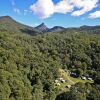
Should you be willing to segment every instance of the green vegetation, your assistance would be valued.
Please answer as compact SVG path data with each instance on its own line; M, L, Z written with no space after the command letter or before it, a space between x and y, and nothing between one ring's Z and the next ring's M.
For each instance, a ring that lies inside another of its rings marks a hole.
M40 34L40 35L33 36L26 34L22 34L21 32L15 33L11 31L4 31L0 32L0 100L99 100L100 98L100 35L98 34L86 34L78 32L72 29L61 32L57 33ZM59 77L65 77L63 78L67 81L65 83L61 83L61 87L55 88L54 83L55 80L59 78ZM62 69L66 69L70 71L71 72L76 72L77 76L76 78L69 76L65 75L65 72L62 72L62 76L61 75L61 73L59 73ZM94 83L91 82L87 80L82 80L79 78L83 75L86 75L90 77L94 80ZM72 86L70 89L66 89L64 92L60 92L59 88L60 90L68 84L72 84Z
M15 34L20 33L22 34L23 33L25 34L36 35L41 33L43 33L37 30L32 27L25 25L22 24L16 21L10 17L8 16L2 16L4 17L0 17L0 32L6 32L12 34L13 34L17 33Z
M60 83L60 86L57 86L55 82L54 84L56 89L57 88L59 90L59 94L62 92L70 91L70 88L66 87L68 85L72 86L76 84L77 83L93 83L93 81L87 80L82 80L81 78L77 78L71 77L72 76L68 75L68 73L66 73L63 69L59 69L58 74L59 72L59 76L63 78L65 81L64 83L60 82L57 83ZM56 79L59 80L59 79L60 78Z

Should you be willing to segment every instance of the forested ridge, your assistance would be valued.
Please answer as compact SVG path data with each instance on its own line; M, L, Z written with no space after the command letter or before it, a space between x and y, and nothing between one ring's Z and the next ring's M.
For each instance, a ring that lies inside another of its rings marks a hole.
M16 33L9 31L9 32L5 30L5 31L0 32L0 100L99 100L100 98L100 34L90 34L77 31L72 29L69 30L66 30L61 32L53 33L40 34L33 36L27 34L23 34L20 32ZM60 92L58 88L55 87L54 82L57 79L61 77L59 73L59 69L63 69L64 70L66 69L71 72L75 72L77 75L74 77L79 78L86 75L92 78L94 82L89 82L81 83L83 82L78 82L71 86L71 87L68 91Z

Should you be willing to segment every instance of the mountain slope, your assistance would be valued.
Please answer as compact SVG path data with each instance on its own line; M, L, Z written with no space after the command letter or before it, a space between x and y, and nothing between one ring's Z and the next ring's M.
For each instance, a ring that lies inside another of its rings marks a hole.
M36 29L43 32L48 32L49 28L43 23L34 28Z
M81 31L85 33L91 33L100 34L100 26L89 26L83 25L85 26L81 26L79 29L79 31Z
M77 28L75 27L69 28L65 28L61 26L54 26L53 28L49 28L43 23L34 28L37 30L44 33L49 32L67 32L65 31L73 32L71 31L83 33L94 34L100 34L100 26L87 26L85 25Z
M0 18L0 31L2 32L6 31L12 33L24 33L28 34L33 35L40 33L40 32L36 30L32 27L24 25L16 21L10 17L8 16L3 16L1 17Z
M37 30L44 32L57 32L65 30L66 28L59 26L54 26L53 28L49 28L43 23L34 28Z
M38 26L34 28L26 25L24 25L16 21L12 18L8 16L4 16L0 17L0 32L2 32L6 31L12 33L21 33L33 35L44 33L49 32L64 32L68 31L71 32L71 31L84 33L93 34L100 34L100 26L87 26L85 25L78 28L66 28L59 26L54 26L53 28L49 28L43 23Z
M100 94L100 88L99 90L100 85L98 86L98 82L100 84L100 52L100 35L98 34L84 34L89 32L89 30L94 32L95 33L97 29L99 34L99 27L100 26L90 27L85 26L78 28L70 28L63 31L57 32L33 36L30 36L36 34L37 31L33 28L19 23L14 20L10 17L8 16L4 16L6 17L0 17L0 32L0 45L0 100L66 100L66 99L61 98L61 99L57 96L61 95L60 97L65 97L60 93L63 92L67 92L66 94L66 98L70 96L71 95L70 100L77 100L77 98L82 92L87 95L84 95L85 98L89 98L88 100L92 99L88 96L91 95L91 91L93 92L93 100L99 100L100 95L99 95L95 97L95 95ZM79 80L80 80L81 85L82 83L80 78L84 75L88 76L94 80L94 84L88 83L88 87L87 86L80 85L79 89L77 89L75 93L76 93L75 99L71 99L73 90L73 86L76 89L76 84L78 84ZM60 85L55 87L55 80L57 80L61 77L65 79L65 83L60 82L59 81ZM69 73L68 74L63 70L66 70L71 73L76 73L76 79L71 76L66 77ZM47 27L43 24L41 25L42 29L46 31ZM73 84L73 85L70 89L66 89L66 85L71 85L69 84ZM59 27L54 27L53 31L59 29ZM88 88L94 89L87 93ZM26 33L29 34L32 32L32 34L30 35L26 35ZM19 33L25 33L24 35ZM87 99L79 99L81 100L85 100ZM96 83L98 87L97 88L96 87ZM77 83L75 84L75 85L72 83ZM82 90L85 89L87 90ZM77 93L78 90L78 95Z
M29 35L24 34L16 34L18 35L7 33L9 32L0 32L0 100L67 100L65 99L56 99L56 96L58 96L58 93L62 93L59 91L63 91L66 87L65 86L70 83L64 83L63 86L65 87L59 89L59 87L63 84L60 82L61 85L56 87L58 88L56 89L55 90L54 81L58 79L65 76L63 71L60 78L59 74L59 69L68 69L68 72L73 72L77 74L80 79L81 74L82 75L87 75L92 78L95 79L100 83L100 76L100 64L100 35L88 34L76 34L73 32L65 32L62 34L52 33L40 35L37 35L33 37ZM88 88L92 88L95 83L93 84L88 83L88 86L86 83L86 86L80 85L81 87L75 91L75 99L69 99L72 100L78 100L77 97L82 96L81 94L85 93L84 97L89 98L88 100L92 99L88 97L90 96L92 92L93 98L94 96L93 100L99 100L100 96L100 88L99 90L100 84L95 90L91 90L91 92L87 93ZM71 94L74 90L72 85L71 90L67 91L68 96L66 94L66 98L70 96L73 94ZM76 81L75 79L71 81L67 76L66 82L74 83L72 81ZM81 100L85 100L87 99L78 99ZM97 94L98 92L98 96L97 98ZM85 89L87 90L82 90ZM78 95L77 93L78 90ZM63 97L65 96L60 96ZM76 89L76 85L75 88Z
M72 31L75 32L85 33L92 34L100 34L100 26L99 25L97 26L87 26L85 25L78 28L73 27L75 28L67 28L62 32L67 32L65 31L72 32Z
M57 32L65 30L66 28L59 26L54 26L53 28L49 29L49 32Z

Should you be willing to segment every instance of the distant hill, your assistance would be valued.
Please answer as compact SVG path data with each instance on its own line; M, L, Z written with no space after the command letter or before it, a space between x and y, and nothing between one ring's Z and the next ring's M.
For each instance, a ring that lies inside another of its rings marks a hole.
M81 26L78 30L85 33L89 33L100 34L100 26L89 26L83 25L85 26Z
M57 32L65 30L66 28L59 26L54 26L53 28L49 29L49 32Z
M61 26L54 26L53 28L49 28L43 23L34 28L37 30L41 32L45 32L43 33L50 32L62 32L69 31L69 32L73 31L82 33L95 34L100 34L100 26L87 26L85 25L77 28L75 27L69 28L65 28Z
M28 34L33 35L40 33L40 32L36 30L32 27L25 25L22 24L16 21L12 18L9 16L4 16L0 17L0 31L2 32L3 31L4 32L5 31L13 33L24 33Z
M34 28L37 30L44 32L48 32L49 28L43 23Z
M83 25L85 26L82 26L78 28L65 28L67 29L63 31L69 31L70 32L71 31L83 33L94 34L100 34L100 26L89 26Z
M65 28L60 26L54 26L53 28L49 28L43 23L34 28L37 30L44 32L58 32L63 30L67 28Z
M34 28L35 27L31 27L20 23L16 21L12 18L9 16L4 16L0 17L0 32L2 32L6 31L12 33L21 33L33 35L44 33L51 32L63 32L67 31L72 32L73 31L82 33L95 34L100 34L100 26L87 26L85 25L78 28L65 28L61 26L54 26L53 28L49 28L43 23Z

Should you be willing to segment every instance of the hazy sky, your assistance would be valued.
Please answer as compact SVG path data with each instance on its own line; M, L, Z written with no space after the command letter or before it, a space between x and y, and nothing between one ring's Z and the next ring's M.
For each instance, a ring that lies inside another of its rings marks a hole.
M56 26L56 25L59 26L69 27L85 25L100 25L100 0L0 0L0 16L3 16L8 15L12 17L16 20L22 23L32 26L36 26L43 22L49 27Z

